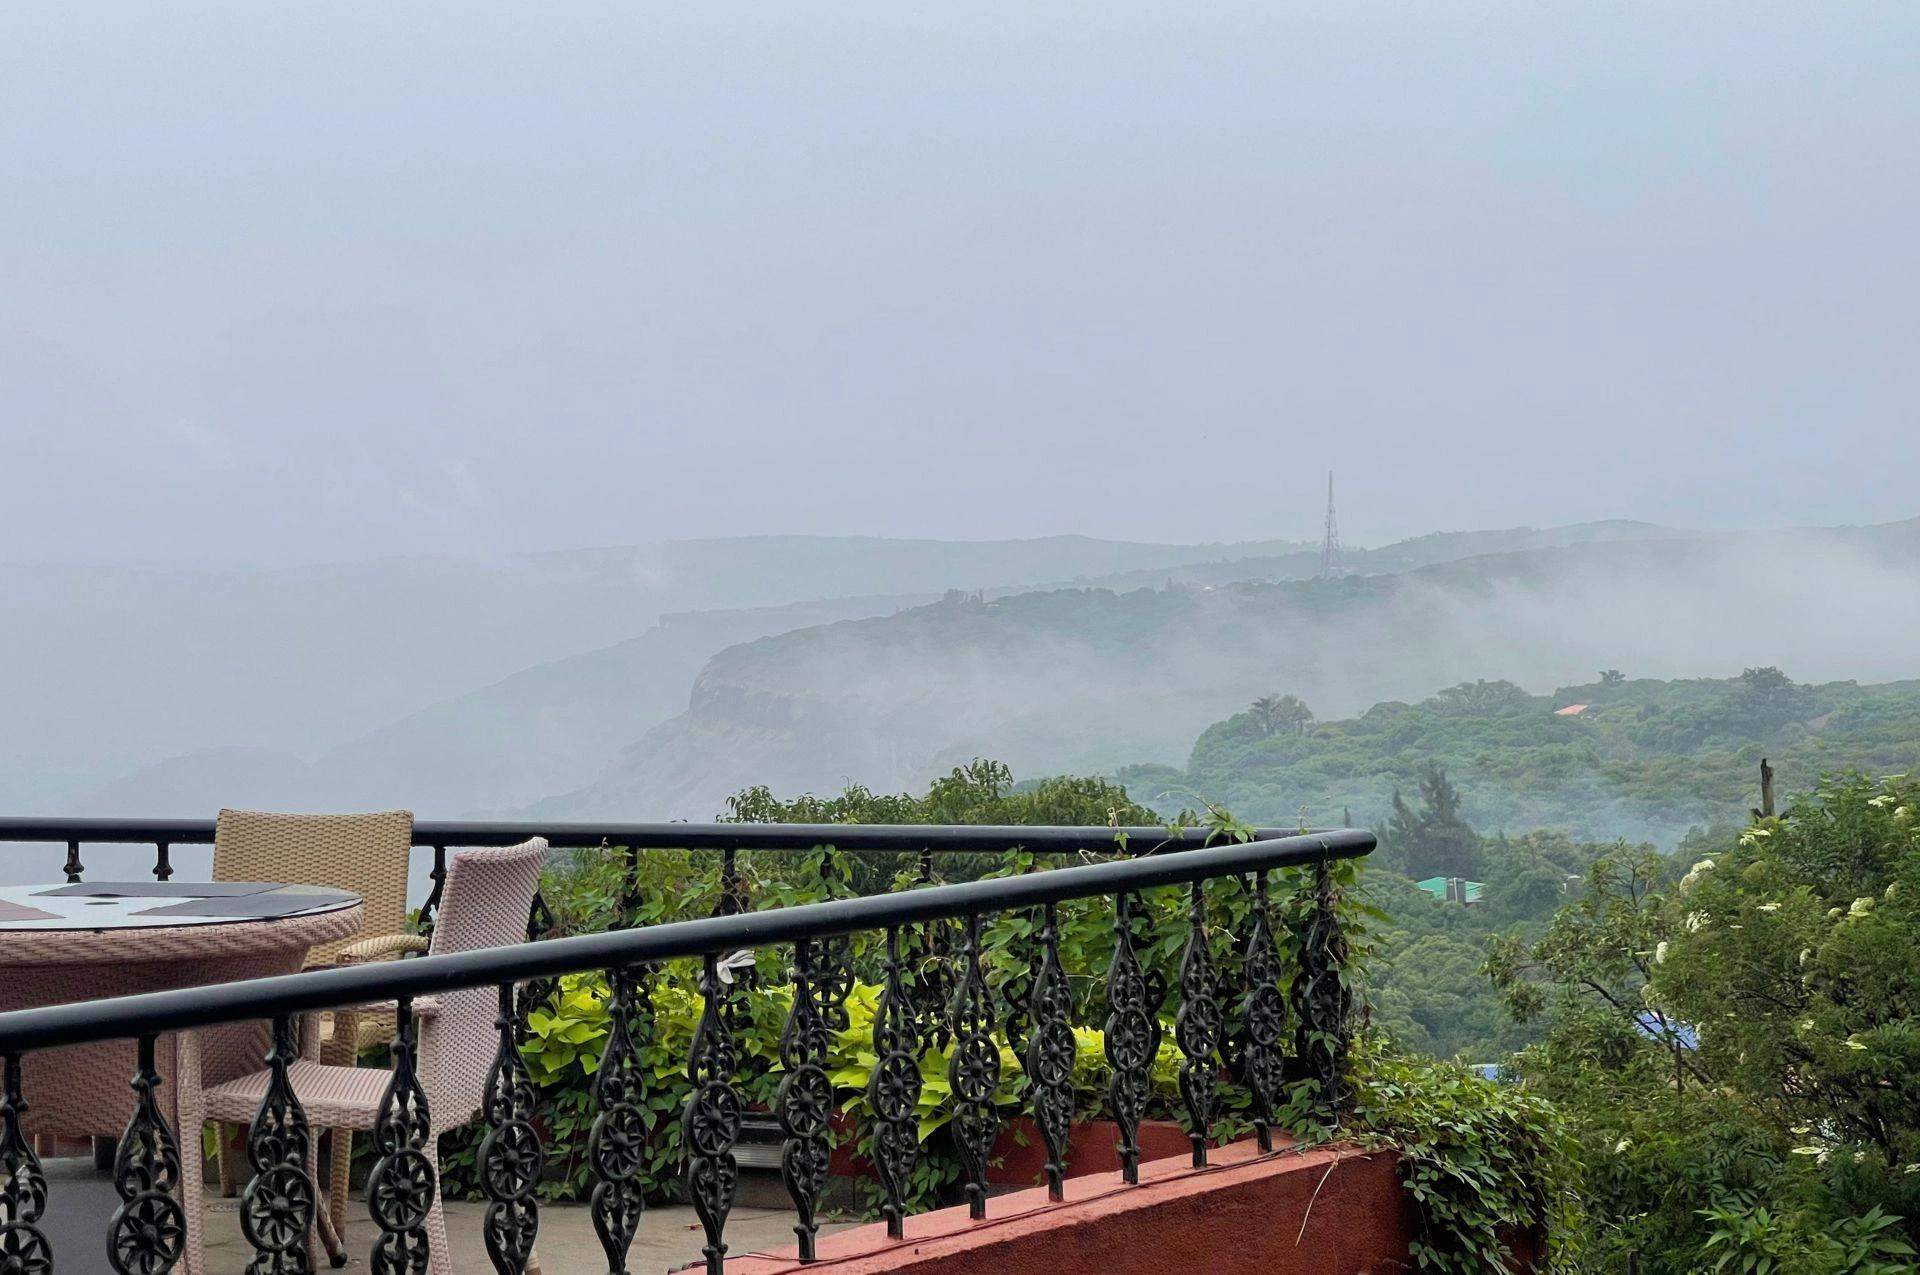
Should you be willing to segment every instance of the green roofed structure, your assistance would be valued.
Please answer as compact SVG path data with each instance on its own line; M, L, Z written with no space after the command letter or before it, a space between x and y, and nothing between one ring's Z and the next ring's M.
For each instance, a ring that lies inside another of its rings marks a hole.
M1416 882L1418 887L1444 902L1456 902L1464 904L1475 904L1481 901L1483 892L1483 883L1456 877L1436 876Z

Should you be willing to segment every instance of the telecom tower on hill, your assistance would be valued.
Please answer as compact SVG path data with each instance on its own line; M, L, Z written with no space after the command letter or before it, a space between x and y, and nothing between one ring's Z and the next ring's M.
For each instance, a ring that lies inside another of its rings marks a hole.
M1343 559L1334 501L1333 473L1329 470L1327 502L1324 537L1322 545L1318 578L1325 579L1342 577L1347 574Z

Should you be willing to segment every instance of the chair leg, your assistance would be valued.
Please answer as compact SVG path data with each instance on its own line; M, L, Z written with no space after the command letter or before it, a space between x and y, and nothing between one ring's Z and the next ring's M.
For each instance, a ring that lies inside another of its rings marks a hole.
M329 1166L328 1219L333 1241L329 1244L329 1255L336 1267L342 1264L345 1258L345 1245L352 1159L352 1130L334 1127L329 1133Z
M181 1259L176 1269L183 1275L204 1275L206 1268L204 1252L204 1222L203 1157L200 1142L205 1107L200 1084L200 1057L198 1036L190 1031L162 1037L173 1054L175 1082L170 1099L174 1131L180 1145L179 1174L176 1184L176 1196L184 1213L185 1233Z
M215 1149L219 1191L222 1198L235 1198L239 1193L242 1185L236 1160L235 1131L239 1127L218 1122L214 1127L216 1136Z
M442 1193L439 1188L440 1168L438 1160L438 1129L429 1133L424 1150L431 1165L436 1186L426 1222L429 1248L429 1275L454 1275L454 1271L442 1203Z

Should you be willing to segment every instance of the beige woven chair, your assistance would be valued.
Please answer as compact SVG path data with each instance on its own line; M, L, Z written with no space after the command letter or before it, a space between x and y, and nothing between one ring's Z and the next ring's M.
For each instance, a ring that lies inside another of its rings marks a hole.
M426 1095L431 1126L424 1149L438 1175L437 1142L441 1132L470 1122L480 1110L498 1043L496 990L488 986L417 998L412 1003L419 1022L418 1076ZM434 954L507 946L524 941L526 919L549 843L537 838L510 848L465 850L452 857L430 950ZM326 1063L313 1056L310 1043L307 1055L289 1067L289 1081L314 1129L371 1130L376 1124L381 1100L390 1078L387 1069ZM262 1070L203 1091L196 1085L182 1085L183 1094L202 1105L205 1120L250 1121L262 1102L271 1073ZM426 1222L432 1275L447 1275L453 1271L438 1191ZM325 1213L334 1235L344 1234L346 1190L329 1190ZM527 1269L538 1271L537 1259Z
M271 881L332 887L354 891L364 900L362 931L344 940L315 947L308 955L307 968L378 960L427 949L426 937L407 933L409 856L412 846L413 816L409 811L327 815L283 814L221 809L216 822L212 877L218 881ZM323 1061L351 1065L359 1050L388 1042L394 1029L391 1014L334 1014L322 1053ZM216 1151L222 1195L237 1194L241 1167L222 1128ZM351 1135L339 1134L330 1147L330 1175L335 1191L344 1195L351 1159Z

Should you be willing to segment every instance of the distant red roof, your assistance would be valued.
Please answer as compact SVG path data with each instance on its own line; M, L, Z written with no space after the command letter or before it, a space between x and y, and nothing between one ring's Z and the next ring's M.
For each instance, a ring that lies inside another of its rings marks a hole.
M1578 716L1583 713L1590 707L1590 703L1582 702L1568 705L1554 711L1554 715L1566 717Z

